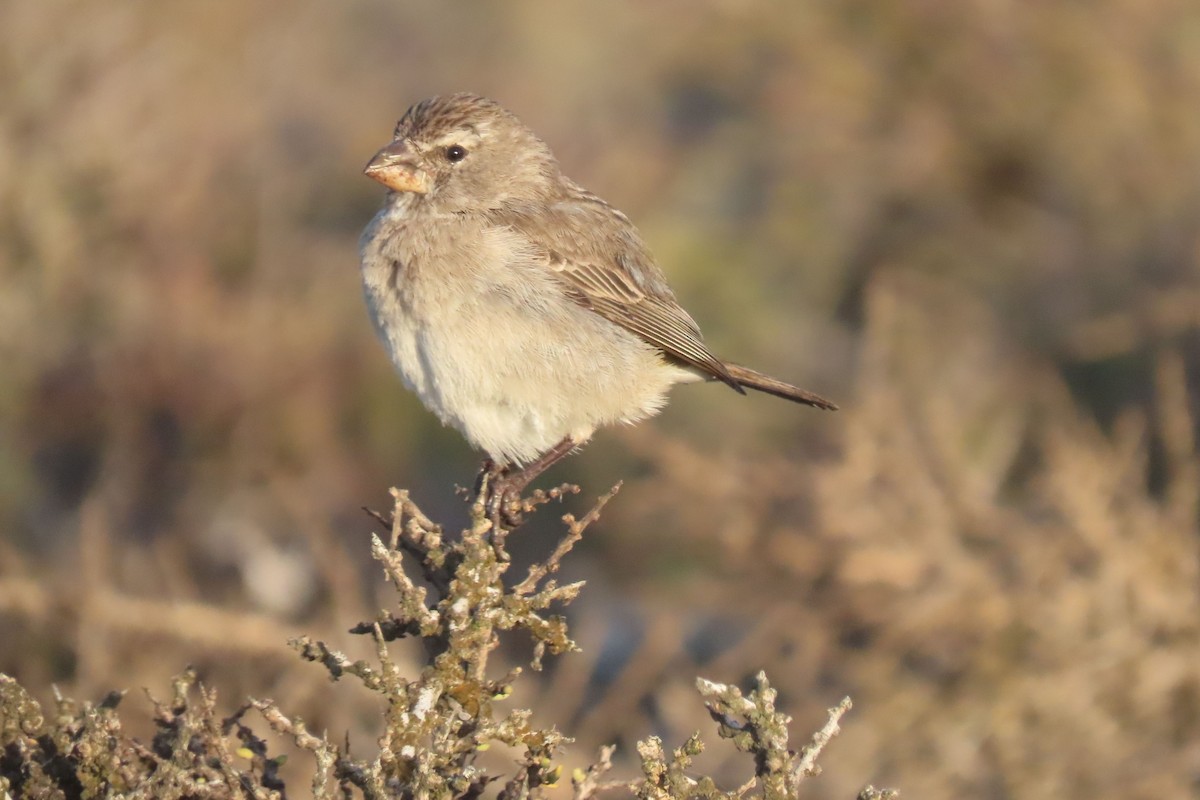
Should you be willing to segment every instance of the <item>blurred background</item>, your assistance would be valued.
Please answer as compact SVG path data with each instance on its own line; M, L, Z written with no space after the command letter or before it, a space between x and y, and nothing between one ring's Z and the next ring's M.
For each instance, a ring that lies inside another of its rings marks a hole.
M0 667L46 700L52 687L88 700L116 687L167 694L170 677L191 662L231 710L248 694L271 697L317 729L369 746L380 722L373 698L293 656L284 640L304 631L354 655L369 650L345 629L390 602L367 552L372 523L359 507L389 508L388 486L407 487L426 511L452 528L467 518L453 485L471 485L479 457L406 394L373 336L360 294L355 240L383 197L360 170L411 102L462 89L496 97L550 142L567 173L631 215L716 351L834 398L843 409L832 415L710 386L680 388L665 414L634 429L611 431L547 477L581 482L584 495L545 509L521 535L523 558L546 552L563 511L580 512L619 479L625 487L567 566L590 586L570 612L584 654L558 660L514 695L579 739L567 759L582 764L609 740L628 758L635 740L656 733L675 746L699 728L712 743L701 764L735 787L748 775L713 733L691 680L741 681L765 667L802 741L845 693L856 701L808 796L850 798L866 782L900 787L908 797L1200 797L1200 455L1200 7L1185 0L822 3L684 2L332 2L11 0L0 8ZM127 720L149 712L139 696L122 707Z

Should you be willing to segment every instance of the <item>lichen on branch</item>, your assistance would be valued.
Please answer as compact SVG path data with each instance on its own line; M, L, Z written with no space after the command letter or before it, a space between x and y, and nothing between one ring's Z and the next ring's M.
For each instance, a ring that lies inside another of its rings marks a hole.
M422 512L406 491L392 490L393 506L388 514L368 512L384 526L386 539L372 535L371 552L396 594L393 606L350 630L372 638L374 659L353 660L328 643L301 635L290 642L300 658L323 666L333 680L353 679L379 697L384 729L371 753L352 752L348 743L311 732L302 720L268 699L251 699L224 719L218 718L216 693L200 685L190 669L176 679L170 703L152 701L158 731L149 747L123 733L115 709L122 695L114 692L96 705L61 699L50 723L32 697L10 677L0 675L0 789L15 796L248 797L264 800L286 797L279 769L285 757L269 755L266 741L250 727L256 718L315 758L311 787L314 798L477 798L491 791L498 800L541 798L562 780L561 750L572 741L555 727L536 727L532 710L512 706L521 667L499 673L488 661L504 635L524 634L533 641L529 667L540 671L544 657L577 651L561 609L578 597L584 583L558 583L559 566L620 487L602 496L584 516L563 515L566 531L552 551L515 580L506 540L518 524L507 515L490 515L485 481L470 500L470 525L451 536ZM649 800L762 797L766 800L797 797L800 782L817 772L814 759L838 731L838 721L850 706L848 698L831 711L828 721L807 746L795 751L787 746L789 717L775 708L776 695L763 673L746 696L736 687L700 679L697 684L721 736L754 758L753 774L740 787L723 791L711 777L692 774L693 759L705 746L698 732L670 753L656 736L636 744L641 778L607 781L615 748L602 748L595 763L570 775L575 800L620 792ZM397 639L420 640L425 658L416 673L402 668L389 649ZM578 488L566 486L521 499L518 519ZM498 744L515 757L508 771L483 767L479 755ZM868 786L863 797L891 797Z

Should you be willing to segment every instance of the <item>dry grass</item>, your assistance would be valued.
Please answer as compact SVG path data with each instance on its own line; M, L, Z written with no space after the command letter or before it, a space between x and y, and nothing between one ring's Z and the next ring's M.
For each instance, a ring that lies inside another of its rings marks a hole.
M355 649L341 629L381 604L358 509L388 485L407 485L430 514L452 526L466 515L448 487L471 478L474 457L402 391L373 340L360 303L353 243L379 195L357 172L410 100L463 87L498 96L542 132L574 176L631 213L718 351L807 384L844 405L833 417L706 387L680 391L665 417L636 429L608 433L566 469L589 488L627 481L574 567L591 591L572 613L585 658L548 670L536 706L569 728L582 766L604 741L620 741L616 769L649 732L678 743L704 724L691 689L694 675L741 683L765 667L793 717L815 721L845 693L857 704L809 797L850 797L864 779L902 787L910 796L1188 796L1200 762L1200 584L1197 429L1200 309L1200 13L1186 2L797 4L784 9L724 2L619 7L521 2L488 9L415 2L171 4L51 1L0 6L0 636L0 666L45 700L52 682L79 698L144 685L167 697L170 677L189 662L227 699L268 695L319 729L377 735L369 699L296 665L284 642L300 631Z

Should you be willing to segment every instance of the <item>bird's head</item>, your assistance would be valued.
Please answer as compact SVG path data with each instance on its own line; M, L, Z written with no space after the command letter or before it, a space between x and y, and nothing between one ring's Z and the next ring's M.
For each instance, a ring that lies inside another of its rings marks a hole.
M471 94L462 93L430 98L411 107L398 122L391 142L375 154L363 172L394 192L417 194L415 201L443 212L497 209L511 204L533 202L550 195L560 178L559 168L547 145L513 115L494 101Z

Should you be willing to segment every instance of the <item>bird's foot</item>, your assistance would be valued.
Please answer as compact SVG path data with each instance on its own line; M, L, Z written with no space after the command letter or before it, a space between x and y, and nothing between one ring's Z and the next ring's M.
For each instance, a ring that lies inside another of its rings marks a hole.
M525 485L520 479L520 472L513 476L509 467L500 465L490 458L484 461L474 486L474 496L482 502L484 514L492 523L494 530L515 528L523 522L521 492Z
M495 526L511 530L524 523L527 515L535 511L537 507L551 502L560 500L566 495L580 493L580 487L574 484L566 483L547 489L534 489L525 497L524 492L526 487L515 485L512 481L502 479L501 483L494 488L489 495L487 508L489 517Z
M510 530L517 527L523 523L525 519L524 513L526 509L521 497L522 486L514 485L506 476L502 476L489 486L489 490L486 508L495 530L504 529Z
M476 496L484 500L486 512L496 530L510 530L522 524L525 513L531 512L536 506L560 497L566 491L578 492L578 488L567 484L547 492L536 490L530 498L523 499L522 494L528 485L545 470L571 452L578 445L571 437L566 437L523 468L514 472L507 466L499 466L491 457L485 460L476 484Z
M475 481L472 492L475 497L480 497L484 492L488 492L492 486L506 474L508 468L500 465L491 458L485 458ZM466 490L461 490L464 494Z

